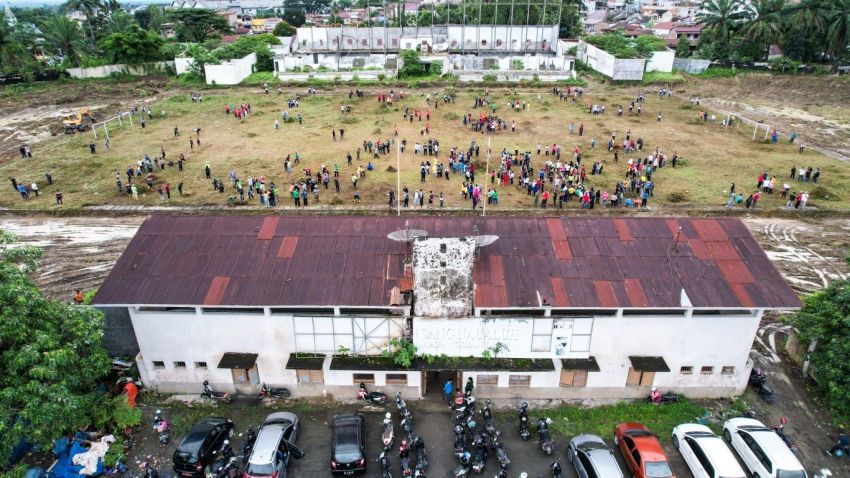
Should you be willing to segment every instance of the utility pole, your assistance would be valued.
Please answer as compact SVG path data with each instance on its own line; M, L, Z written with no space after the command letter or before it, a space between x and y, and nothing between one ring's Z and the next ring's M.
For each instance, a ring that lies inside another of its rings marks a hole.
M400 216L400 202L401 198L400 177L400 160L401 142L396 138L397 152L397 189L396 196L397 216Z
M483 184L486 185L487 178L489 177L489 167L491 152L491 145L492 133L488 133L488 138L487 161L486 163L485 174ZM486 206L487 202L482 200L482 216L486 216ZM485 197L487 194L485 192Z

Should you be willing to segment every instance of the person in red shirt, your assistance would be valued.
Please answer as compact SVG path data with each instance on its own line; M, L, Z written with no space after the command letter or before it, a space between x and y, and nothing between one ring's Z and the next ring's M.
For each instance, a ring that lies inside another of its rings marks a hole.
M136 408L136 398L138 394L138 389L134 382L130 379L125 385L123 389L124 393L126 394L128 399L128 403L131 408Z

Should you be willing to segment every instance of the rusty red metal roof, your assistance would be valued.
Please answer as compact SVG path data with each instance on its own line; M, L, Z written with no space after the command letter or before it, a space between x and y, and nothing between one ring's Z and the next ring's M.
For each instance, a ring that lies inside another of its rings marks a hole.
M802 304L740 220L731 218L438 217L399 218L395 217L271 216L154 216L145 221L95 296L94 304L264 306L388 306L392 288L410 289L410 269L405 267L405 256L410 253L410 245L388 240L387 233L406 227L427 230L431 237L471 236L476 226L480 234L497 234L501 239L481 249L473 270L475 307L539 307L538 294L554 307L631 308L680 307L683 288L693 307L739 307L798 308Z

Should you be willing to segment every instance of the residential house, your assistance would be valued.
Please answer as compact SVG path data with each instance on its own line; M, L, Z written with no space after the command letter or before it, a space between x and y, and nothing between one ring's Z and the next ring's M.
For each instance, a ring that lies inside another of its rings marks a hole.
M606 10L594 10L586 16L584 22L585 32L588 34L597 34L601 33L611 25L606 21L608 14Z

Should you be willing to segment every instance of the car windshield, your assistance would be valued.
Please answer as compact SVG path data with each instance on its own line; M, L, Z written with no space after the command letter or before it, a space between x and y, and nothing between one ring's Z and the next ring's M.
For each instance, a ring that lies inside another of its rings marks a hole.
M359 449L356 445L350 444L337 446L334 456L334 460L339 463L349 463L361 460L361 454Z
M197 462L197 458L195 454L191 452L181 451L178 450L175 454L175 458L180 461L184 463L190 464L194 464Z
M274 474L274 467L272 463L257 464L251 463L246 470L249 475L256 476L268 476Z
M665 461L657 461L653 462L645 462L645 473L648 478L668 478L674 475L673 474L668 463Z
M777 474L777 478L807 478L806 473L802 470L796 470L792 471L786 470L778 470Z

